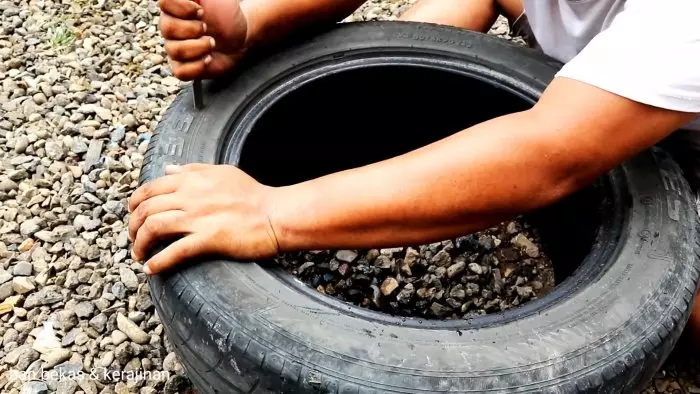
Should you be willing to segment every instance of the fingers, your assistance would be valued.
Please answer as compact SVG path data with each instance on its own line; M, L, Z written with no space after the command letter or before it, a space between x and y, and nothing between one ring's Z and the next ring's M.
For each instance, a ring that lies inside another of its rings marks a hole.
M215 47L215 40L211 37L205 36L198 39L182 40L178 41L174 40L169 40L165 42L165 50L170 58L176 61L189 61L203 58L211 52Z
M188 62L180 62L173 60L172 63L172 72L175 77L183 81L188 81L200 78L206 73L207 67L211 62L212 58L209 54L203 60Z
M166 40L183 40L200 38L206 31L206 24L197 20L185 20L176 18L166 14L162 14L160 18L160 23L161 33Z
M171 268L176 265L201 254L210 253L206 246L206 237L198 234L191 234L174 242L158 253L149 260L144 267L144 272L149 275L161 272Z
M140 228L149 217L159 213L174 210L182 210L183 206L183 203L176 194L167 194L155 196L144 201L132 212L129 218L129 223L128 228L130 241L134 241Z
M182 182L181 178L176 175L169 175L154 180L139 187L133 194L129 200L129 211L132 212L144 201L155 196L172 193L178 190Z
M215 167L214 165L201 163L189 163L182 166L167 166L165 170L168 174L170 170L172 173L189 172L194 172L206 170Z
M165 13L177 18L186 19L192 19L201 18L203 15L203 9L196 2L189 0L159 0L159 8Z
M147 217L144 223L139 229L134 241L132 251L132 257L136 260L143 260L155 244L159 241L185 233L188 226L186 219L186 215L184 211L165 211Z

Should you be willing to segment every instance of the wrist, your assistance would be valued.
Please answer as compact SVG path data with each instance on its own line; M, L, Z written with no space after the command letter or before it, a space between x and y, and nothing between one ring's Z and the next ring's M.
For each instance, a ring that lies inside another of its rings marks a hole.
M275 236L279 253L286 253L310 248L302 235L308 232L303 230L309 223L313 223L312 212L304 208L313 205L304 201L308 199L303 192L296 186L287 186L283 187L276 187L268 189L264 201L264 210L270 225L271 231Z
M287 234L285 222L288 220L285 213L286 209L283 205L284 201L281 191L282 188L276 187L267 188L261 203L261 210L269 226L269 231L274 238L277 248L277 253L284 253L291 252L287 240Z

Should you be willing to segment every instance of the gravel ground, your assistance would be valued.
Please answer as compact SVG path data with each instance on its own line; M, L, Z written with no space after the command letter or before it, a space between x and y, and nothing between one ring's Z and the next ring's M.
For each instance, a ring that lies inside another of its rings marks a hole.
M542 249L536 229L521 221L509 221L484 231L441 242L413 247L361 251L355 250L321 251L289 254L279 257L278 262L317 291L360 306L398 316L407 316L431 319L451 319L466 318L507 310L546 294L554 285L554 276L551 262Z
M126 199L135 188L150 134L182 84L170 75L158 30L158 11L156 2L97 0L0 0L0 242L0 392L12 394L70 393L188 393L188 383L155 315L141 265L130 258L126 234ZM700 392L697 361L676 353L647 391L652 392ZM370 1L350 19L395 19L409 1ZM501 21L491 32L507 38L507 27ZM451 254L452 263L459 257Z

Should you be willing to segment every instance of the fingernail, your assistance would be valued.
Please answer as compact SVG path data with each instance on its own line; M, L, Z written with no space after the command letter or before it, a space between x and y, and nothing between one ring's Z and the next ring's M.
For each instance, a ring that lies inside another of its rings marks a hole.
M200 7L197 11L197 14L196 14L198 18L202 18L204 14L204 10L201 8Z
M206 33L207 29L207 27L206 23L202 23L203 32Z
M204 64L207 65L212 62L212 58L209 54L204 60Z
M210 45L212 49L215 48L215 39L212 37L209 38Z
M167 174L171 174L176 173L181 171L182 167L178 165L172 164L165 166L165 173Z
M148 264L146 264L143 266L143 270L145 274L150 275L152 274L152 271Z

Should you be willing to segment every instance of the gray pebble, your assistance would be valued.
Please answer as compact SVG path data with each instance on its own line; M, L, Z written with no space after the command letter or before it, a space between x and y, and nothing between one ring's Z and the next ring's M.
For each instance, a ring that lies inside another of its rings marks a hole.
M0 192L6 192L6 193L17 189L18 188L18 184L12 180L7 178L0 180Z
M91 316L94 312L94 304L89 301L82 301L75 305L74 311L77 316L81 318L87 318ZM100 331L102 331L98 327L92 326ZM96 323L99 324L99 322Z
M108 318L105 314L101 313L95 316L91 319L89 321L89 325L99 332L103 332L107 323Z
M13 275L18 276L28 276L32 275L32 273L33 267L31 263L27 262L18 262L13 268Z
M5 282L7 283L0 284L0 302L3 301L14 294L13 286L13 282Z
M41 220L36 218L31 219L27 220L20 224L19 228L21 236L29 237L41 229Z
M122 264L119 268L119 273L121 281L126 287L128 289L135 291L138 287L139 282L138 278L134 272L129 268Z
M23 135L19 136L15 142L15 144L14 149L15 153L23 153L26 151L29 144L29 140L28 140L27 136Z
M11 273L1 267L0 268L0 284L3 284L10 281L12 278L13 277Z
M352 250L338 250L335 255L336 259L342 262L351 263L357 258L357 252L356 252Z
M140 328L137 325L122 314L118 312L117 317L117 325L120 331L127 335L131 340L139 344L144 344L150 342L150 336Z
M45 382L41 381L31 380L33 381L28 381L23 384L21 394L48 394L48 387Z

